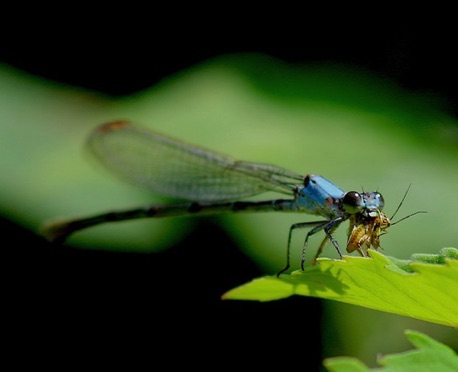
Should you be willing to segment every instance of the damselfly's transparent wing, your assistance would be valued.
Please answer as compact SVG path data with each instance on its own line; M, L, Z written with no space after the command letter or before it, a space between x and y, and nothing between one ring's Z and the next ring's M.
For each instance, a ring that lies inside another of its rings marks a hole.
M167 196L197 201L226 201L235 200L268 191L275 191L291 195L295 186L303 181L303 177L295 173L276 166L235 160L230 157L186 143L134 125L126 121L119 121L106 124L99 127L90 135L87 145L96 158L109 169L129 182L146 187L156 193Z

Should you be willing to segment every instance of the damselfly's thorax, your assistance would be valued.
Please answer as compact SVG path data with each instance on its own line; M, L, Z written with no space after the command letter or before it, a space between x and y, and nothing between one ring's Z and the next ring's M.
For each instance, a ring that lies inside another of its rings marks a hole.
M295 197L298 210L313 214L320 215L328 219L332 219L343 214L340 210L339 201L346 194L343 190L322 176L312 174L304 177L302 185L297 186L295 193Z

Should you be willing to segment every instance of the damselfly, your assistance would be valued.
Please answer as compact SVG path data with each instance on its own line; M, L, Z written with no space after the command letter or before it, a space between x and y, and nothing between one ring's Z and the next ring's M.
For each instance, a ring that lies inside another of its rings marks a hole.
M293 230L309 228L302 249L301 266L304 270L305 254L309 238L321 230L326 234L316 254L315 260L330 239L341 258L342 253L338 243L332 234L341 223L350 219L347 250L357 250L364 255L363 245L377 249L379 245L379 238L389 226L389 220L383 212L384 200L380 192L346 192L322 176L311 174L303 176L278 166L237 160L219 153L186 143L135 125L127 121L116 121L98 127L89 136L87 144L94 156L109 169L126 180L145 187L159 194L187 201L174 204L151 205L134 209L105 213L89 217L53 222L46 225L42 231L49 240L62 243L70 234L86 228L104 223L141 218L192 215L231 212L264 212L273 211L306 213L323 217L318 221L294 223L290 228L288 236L286 266L278 275L286 271L290 265L290 247ZM262 201L245 201L241 199L270 191L288 195L289 199L274 199Z

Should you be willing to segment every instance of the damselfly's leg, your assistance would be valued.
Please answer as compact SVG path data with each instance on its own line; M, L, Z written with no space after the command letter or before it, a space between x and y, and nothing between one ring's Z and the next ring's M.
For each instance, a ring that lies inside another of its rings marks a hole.
M332 233L338 226L342 221L341 217L336 219L331 221L323 228L325 232L326 236L323 240L318 249L313 260L312 261L312 265L313 267L316 263L317 259L321 254L328 240L330 240L336 249L338 253L340 258L342 259L342 254L340 248L340 247L337 241L332 235Z
M341 257L342 257L339 246L335 238L330 233L342 222L342 218L339 217L335 219L330 221L325 221L325 223L317 226L308 232L305 239L302 251L301 260L301 269L304 270L305 254L308 242L309 237L322 230L322 228L325 232L327 237L323 240L313 260L312 265L314 265L318 256L320 255L328 239L330 239L333 244Z
M281 271L277 273L277 278L283 273L289 269L290 265L290 250L293 231L300 229L308 228L312 226L316 226L308 232L304 242L304 246L302 252L301 267L303 271L303 264L305 253L305 248L306 248L309 236L310 236L323 229L330 221L313 221L311 222L306 222L293 224L290 228L289 233L287 245L287 250L286 265Z
M328 236L325 236L325 237L322 241L312 261L311 265L314 266L316 265L317 258L320 256L325 246L329 239Z

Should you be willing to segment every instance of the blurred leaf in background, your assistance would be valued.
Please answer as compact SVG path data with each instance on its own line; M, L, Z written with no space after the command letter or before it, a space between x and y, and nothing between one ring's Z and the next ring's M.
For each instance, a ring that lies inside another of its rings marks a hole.
M370 369L365 366L359 361L353 358L344 357L330 358L323 362L328 371L332 372L347 371L387 371L423 371L427 372L432 371L456 371L458 367L458 355L450 348L419 332L406 330L405 334L407 338L416 348L415 350L397 354L378 356L376 363L382 368Z
M414 253L434 253L444 246L456 246L458 128L456 121L444 113L439 100L410 93L390 82L361 71L338 65L290 65L259 55L234 55L214 59L178 74L141 93L120 99L110 99L93 93L56 84L23 74L7 66L0 68L0 169L2 173L0 213L36 232L46 220L89 215L164 200L143 190L121 182L96 164L83 150L86 136L97 125L111 120L128 119L174 137L231 155L237 159L276 164L301 174L314 173L321 174L346 190L377 190L384 195L387 215L393 214L408 186L413 184L397 218L424 209L429 214L416 216L392 227L382 241L385 254L399 258L407 258ZM431 336L446 343L453 339L457 348L456 333L445 327L433 326L344 304L327 304L326 329L329 334L327 355L333 356L334 345L345 345L347 350L339 350L369 362L381 342L393 348L404 328L427 328ZM177 218L135 221L97 227L77 234L70 239L71 244L82 248L127 251L161 251L182 238L192 227L193 219ZM216 217L238 242L240 249L268 274L283 268L288 230L292 223L313 220L314 216L274 213ZM292 262L297 265L304 235L298 233L294 235ZM336 259L336 251L329 245L322 255ZM336 233L338 241L345 241L345 226ZM310 239L311 250L320 243L320 237ZM390 247L410 247L402 251L392 251ZM315 252L309 251L308 263Z

